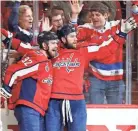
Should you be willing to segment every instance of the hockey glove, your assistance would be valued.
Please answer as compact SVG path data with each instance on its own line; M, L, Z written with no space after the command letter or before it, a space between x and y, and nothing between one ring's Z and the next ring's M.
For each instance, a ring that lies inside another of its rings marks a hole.
M121 29L118 35L125 38L129 32L130 32L137 27L136 21L135 21L134 17L131 17L126 20L123 20L122 18L121 23Z
M1 96L5 98L6 99L10 98L12 96L11 91L11 87L7 86L8 85L4 85L0 88L0 92Z

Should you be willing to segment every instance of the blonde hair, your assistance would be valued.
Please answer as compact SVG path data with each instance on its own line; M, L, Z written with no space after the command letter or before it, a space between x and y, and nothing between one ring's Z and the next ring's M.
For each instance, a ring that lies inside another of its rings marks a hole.
M30 7L27 5L21 5L19 8L19 17L21 17L26 11L26 10L30 9L31 11L31 7Z

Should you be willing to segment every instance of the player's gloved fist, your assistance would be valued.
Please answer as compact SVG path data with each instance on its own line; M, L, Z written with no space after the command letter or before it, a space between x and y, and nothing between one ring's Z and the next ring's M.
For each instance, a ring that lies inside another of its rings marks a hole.
M126 33L128 33L137 27L136 21L135 21L134 17L131 17L126 20L123 20L122 18L121 23L121 32L128 34Z
M7 86L8 85L4 85L0 88L0 92L1 96L5 98L6 99L11 97L12 96L11 91L11 87Z
M4 29L1 29L1 39L5 46L8 46L11 38L12 38L13 34L10 32Z

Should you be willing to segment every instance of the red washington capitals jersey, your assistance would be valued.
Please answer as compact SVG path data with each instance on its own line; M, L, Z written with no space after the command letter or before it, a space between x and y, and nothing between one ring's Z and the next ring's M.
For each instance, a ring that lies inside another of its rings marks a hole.
M9 105L8 105L10 109L14 109L16 105L22 104L30 107L33 108L39 112L43 115L44 115L47 108L48 108L48 104L51 93L51 87L53 80L53 74L51 61L47 59L47 57L42 53L38 50L32 50L28 49L29 52L25 54L22 58L17 64L13 64L7 68L6 72L5 79L4 83L9 86L12 87L12 96L9 100ZM26 49L25 49L26 51L28 50Z

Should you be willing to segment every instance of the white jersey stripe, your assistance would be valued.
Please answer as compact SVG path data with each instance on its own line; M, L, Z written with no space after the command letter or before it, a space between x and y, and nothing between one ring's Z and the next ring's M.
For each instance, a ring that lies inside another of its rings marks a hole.
M106 71L108 70L106 70L98 69L93 66L90 64L88 65L91 67L92 71L96 72L100 75L105 76L112 76L123 75L123 69L111 70Z
M103 42L101 45L97 46L88 46L87 48L89 53L90 52L95 52L99 50L100 48L110 44L111 42L112 40L113 42L113 38L111 38L108 40Z
M32 45L31 47L30 43L26 43L26 44L21 42L20 44L20 48L21 47L29 49L32 49Z
M37 64L29 68L22 69L18 71L13 74L9 83L10 88L11 87L16 79L17 79L17 77L23 76L30 73L38 70L39 64Z

